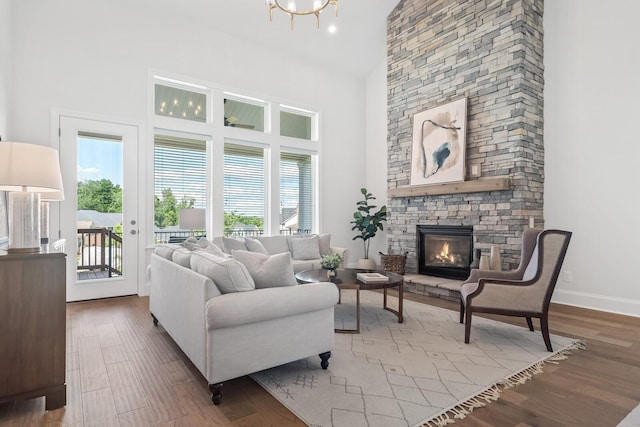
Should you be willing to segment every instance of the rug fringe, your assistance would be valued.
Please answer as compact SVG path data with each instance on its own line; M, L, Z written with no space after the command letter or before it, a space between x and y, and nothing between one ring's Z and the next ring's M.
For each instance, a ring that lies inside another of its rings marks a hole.
M555 353L548 358L534 364L529 367L510 376L498 382L482 392L464 401L457 404L453 407L423 423L423 427L442 427L456 422L454 420L463 419L476 408L484 407L488 403L498 400L503 390L508 389L523 384L534 376L543 372L543 367L545 363L552 363L557 364L559 361L566 360L573 350L586 350L586 343L582 340L577 340L566 348Z

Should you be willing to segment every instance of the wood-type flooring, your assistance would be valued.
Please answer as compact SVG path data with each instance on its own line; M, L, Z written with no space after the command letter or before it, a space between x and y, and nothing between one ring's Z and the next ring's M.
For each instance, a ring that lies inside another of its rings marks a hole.
M222 405L214 406L210 401L206 382L162 328L153 326L146 297L117 298L67 304L67 407L47 412L42 398L0 404L0 426L202 426L304 426L300 420L247 376L224 383ZM501 399L475 411L465 419L456 422L455 426L616 426L640 401L640 318L631 317L561 305L553 305L550 312L551 333L585 339L587 351L575 351L566 361L545 364L543 373L524 384L503 392ZM457 311L456 303L404 292L407 298ZM493 318L526 326L524 319L488 316Z

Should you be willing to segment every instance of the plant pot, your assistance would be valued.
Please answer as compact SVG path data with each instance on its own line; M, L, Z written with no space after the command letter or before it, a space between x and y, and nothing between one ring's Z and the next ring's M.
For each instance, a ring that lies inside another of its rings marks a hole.
M368 259L362 258L358 260L357 268L360 269L374 270L376 269L376 265L375 260L371 259Z

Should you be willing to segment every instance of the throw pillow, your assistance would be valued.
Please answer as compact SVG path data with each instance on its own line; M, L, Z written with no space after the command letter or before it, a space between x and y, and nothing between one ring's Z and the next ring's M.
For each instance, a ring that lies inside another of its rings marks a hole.
M237 238L223 237L224 252L231 254L233 250L248 250L244 242L244 238Z
M299 238L291 240L293 256L293 259L298 260L320 259L319 245L318 242L318 236L307 238Z
M184 243L183 241L182 246L190 250L194 250L199 247L197 246L198 241L195 237L191 236L184 240Z
M201 249L203 251L214 255L215 256L223 258L227 258L231 257L230 255L223 252L217 245L211 244L211 245L205 248Z
M196 251L191 258L191 269L196 272L212 279L222 294L236 292L250 291L255 289L254 281L244 265L232 258L221 258L204 251Z
M319 248L320 254L321 256L330 255L332 252L330 242L331 234L327 233L325 234L320 234L318 237Z
M247 248L250 252L255 252L260 253L265 255L269 255L269 254L263 244L258 240L254 238L249 238L249 237L245 239L245 243Z
M200 248L206 248L214 244L209 241L209 240L203 237L197 240L197 246Z
M281 235L277 235L273 236L260 236L256 238L263 244L268 254L272 255L276 254L290 251L287 239L287 236Z
M172 261L186 268L190 268L190 261L193 251L184 247L182 247L175 250L172 255Z
M254 280L256 289L287 286L296 286L297 282L294 275L293 264L290 252L277 254L269 256L255 252L238 250L233 252L234 259L242 263L247 269Z
M154 252L156 254L166 259L171 260L172 260L172 256L174 251L179 248L181 248L181 245L175 244L160 244L155 247Z

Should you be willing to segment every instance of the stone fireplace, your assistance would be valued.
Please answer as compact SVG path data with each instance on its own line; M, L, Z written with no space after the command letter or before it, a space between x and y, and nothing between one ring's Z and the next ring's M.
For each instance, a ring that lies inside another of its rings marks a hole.
M471 263L473 258L473 228L461 226L441 226L419 225L416 228L417 242L418 273L427 275L453 279L465 279L469 276Z
M519 262L521 234L533 217L536 226L544 226L543 211L544 168L543 111L544 66L543 61L543 0L529 0L518 2L477 2L402 0L388 17L387 59L388 107L387 181L388 197L387 245L389 253L408 253L406 272L426 274L418 249L420 236L415 225L473 228L472 247L488 255L491 245L500 246L503 269L516 268ZM435 184L418 188L410 185L413 117L424 110L447 103L461 96L467 97L467 127L465 157L466 174L463 182ZM471 263L471 249L464 248L463 252Z

